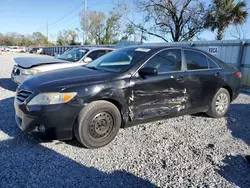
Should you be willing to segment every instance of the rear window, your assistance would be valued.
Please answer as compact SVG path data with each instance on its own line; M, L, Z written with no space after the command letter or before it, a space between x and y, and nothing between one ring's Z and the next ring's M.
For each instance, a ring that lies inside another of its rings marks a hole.
M212 60L208 57L207 58L209 66L209 69L215 69L220 67Z
M228 69L234 69L232 65L231 67L231 65L226 63L219 59L213 56L210 55L208 56L218 64L219 68Z

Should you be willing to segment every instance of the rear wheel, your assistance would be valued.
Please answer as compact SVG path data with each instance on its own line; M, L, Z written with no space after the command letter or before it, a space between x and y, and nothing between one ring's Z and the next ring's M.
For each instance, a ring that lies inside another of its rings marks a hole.
M222 88L218 90L211 103L209 107L209 109L207 113L210 116L215 118L219 118L225 116L226 112L227 113L230 103L230 95L228 91L226 89Z
M78 116L76 124L74 127L74 131L75 135L79 142L88 148L97 148L105 146L113 140L118 132L121 124L121 116L119 111L117 107L113 104L109 102L105 101L94 101L89 104L82 110Z

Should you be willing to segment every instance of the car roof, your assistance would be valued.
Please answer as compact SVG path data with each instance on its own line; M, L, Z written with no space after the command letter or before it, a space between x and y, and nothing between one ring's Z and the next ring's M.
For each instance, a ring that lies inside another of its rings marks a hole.
M83 49L92 51L93 50L116 50L114 48L102 47L74 47L77 49ZM74 48L73 47L73 49L74 49Z
M121 49L130 49L132 50L140 48L146 49L150 49L154 51L158 51L163 49L172 48L180 48L184 49L193 50L207 54L208 54L207 52L193 47L184 46L183 44L183 46L179 45L132 45L134 46L125 47Z

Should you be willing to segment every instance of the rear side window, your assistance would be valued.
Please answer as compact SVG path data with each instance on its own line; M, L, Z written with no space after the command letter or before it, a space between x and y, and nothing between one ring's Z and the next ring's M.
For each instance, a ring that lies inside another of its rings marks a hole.
M105 50L97 50L95 51L90 53L88 56L89 57L93 60L94 60L106 54Z
M207 57L201 53L195 51L185 50L184 49L185 58L186 56L187 69L190 70L209 69L208 68L208 64Z
M162 73L174 71L180 71L181 69L181 50L179 49L172 49L168 50L165 50L157 54L148 61L144 66L145 67L149 67L156 68L158 71L158 73Z
M219 68L217 64L212 60L208 57L207 58L209 66L210 69L214 69Z

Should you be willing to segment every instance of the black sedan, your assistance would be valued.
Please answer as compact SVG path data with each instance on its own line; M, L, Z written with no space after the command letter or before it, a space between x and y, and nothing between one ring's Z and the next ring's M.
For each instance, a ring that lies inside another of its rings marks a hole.
M239 95L241 87L241 73L234 68L205 52L191 48L181 47L137 46L117 50L98 59L87 65L40 74L24 81L17 89L15 100L16 121L19 127L25 132L36 133L48 139L57 139L62 140L71 139L75 136L83 145L89 148L96 148L104 146L113 140L120 127L128 127L135 124L193 113L204 112L213 117L220 118L227 113L230 103Z

